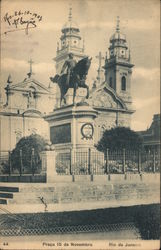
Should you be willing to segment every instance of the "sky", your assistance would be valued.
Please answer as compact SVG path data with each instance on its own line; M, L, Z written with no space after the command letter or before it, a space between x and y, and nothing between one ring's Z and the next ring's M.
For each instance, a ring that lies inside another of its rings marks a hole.
M120 17L120 29L122 33L126 34L127 41L131 51L131 60L134 65L132 76L131 93L133 100L133 107L136 111L132 116L132 121L131 128L137 131L146 129L150 126L154 114L160 113L160 0L64 0L33 0L2 0L1 3L1 85L2 98L4 95L4 88L9 74L11 74L13 83L21 82L29 71L29 66L28 62L31 57L34 62L33 67L35 79L48 86L50 82L49 77L55 75L55 64L53 59L56 55L57 42L60 42L61 30L68 19L69 6L72 5L72 12L73 20L79 25L81 36L85 41L85 53L93 58L88 76L87 83L92 86L93 80L97 75L98 61L95 56L101 51L104 56L109 46L109 39L115 31L117 15ZM5 15L13 15L17 11L35 13L42 16L42 20L36 22L37 27L29 30L27 35L24 30L3 34L10 29L8 22L4 20Z

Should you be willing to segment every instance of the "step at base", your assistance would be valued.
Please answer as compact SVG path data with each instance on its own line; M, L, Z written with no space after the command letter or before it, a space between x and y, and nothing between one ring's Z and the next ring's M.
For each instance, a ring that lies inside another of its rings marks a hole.
M0 199L0 204L7 204L7 200L3 199Z
M12 199L13 198L13 194L11 193L0 193L0 198L11 198Z
M15 192L19 192L19 188L17 187L10 187L4 186L0 186L0 193L1 191L6 192L12 192L10 193Z

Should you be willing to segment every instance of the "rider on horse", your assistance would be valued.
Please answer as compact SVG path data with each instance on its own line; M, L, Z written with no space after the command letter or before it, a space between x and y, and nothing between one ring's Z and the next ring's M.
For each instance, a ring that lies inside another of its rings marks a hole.
M66 69L67 67L67 72L66 85L69 86L69 84L70 78L73 72L73 68L75 67L77 63L76 60L73 59L73 54L71 53L69 53L69 59L66 60L62 68L61 73L62 75Z
M75 101L76 92L79 87L88 89L87 90L87 93L86 98L88 98L89 94L89 88L85 81L86 81L86 77L88 73L89 67L90 67L92 58L89 59L88 56L84 56L84 58L83 58L76 63L76 62L73 58L73 54L72 56L70 53L69 58L64 64L61 73L61 75L57 74L53 77L50 77L50 79L53 83L57 83L60 89L60 95L61 93L60 100L60 107L63 99L65 104L66 102L65 96L69 88L73 88L74 89L73 94L73 105ZM62 74L66 68L67 66L67 74Z

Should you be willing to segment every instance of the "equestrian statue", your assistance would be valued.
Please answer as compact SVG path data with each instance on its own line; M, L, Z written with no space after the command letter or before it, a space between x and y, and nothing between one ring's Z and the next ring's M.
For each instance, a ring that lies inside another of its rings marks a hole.
M65 104L66 104L66 101L65 96L69 88L73 88L74 89L73 94L73 103L74 105L75 101L76 92L79 87L88 89L87 90L87 94L86 97L88 100L89 94L89 88L87 84L85 83L89 68L90 67L92 58L89 59L88 56L84 57L84 58L77 62L73 59L73 54L71 53L69 53L69 57L65 62L62 68L60 75L58 74L57 73L54 77L50 77L50 79L53 83L57 83L60 89L61 96L60 99L60 107L63 99ZM64 73L65 71L66 69L66 73Z

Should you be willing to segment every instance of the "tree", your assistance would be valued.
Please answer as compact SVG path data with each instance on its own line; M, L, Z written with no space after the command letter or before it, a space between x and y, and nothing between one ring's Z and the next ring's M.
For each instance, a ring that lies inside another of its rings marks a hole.
M133 150L138 150L142 145L142 138L134 131L129 128L125 127L114 127L116 128L112 128L109 130L105 130L102 137L96 146L96 147L99 151L106 152L107 148L108 148L111 150L122 150L124 147L124 149Z
M11 156L12 167L13 169L17 169L19 172L22 171L28 173L35 173L36 171L39 172L41 167L41 163L40 152L44 150L45 150L45 146L46 142L44 138L39 135L29 135L31 136L21 138L19 142L16 145L15 149L12 151Z

